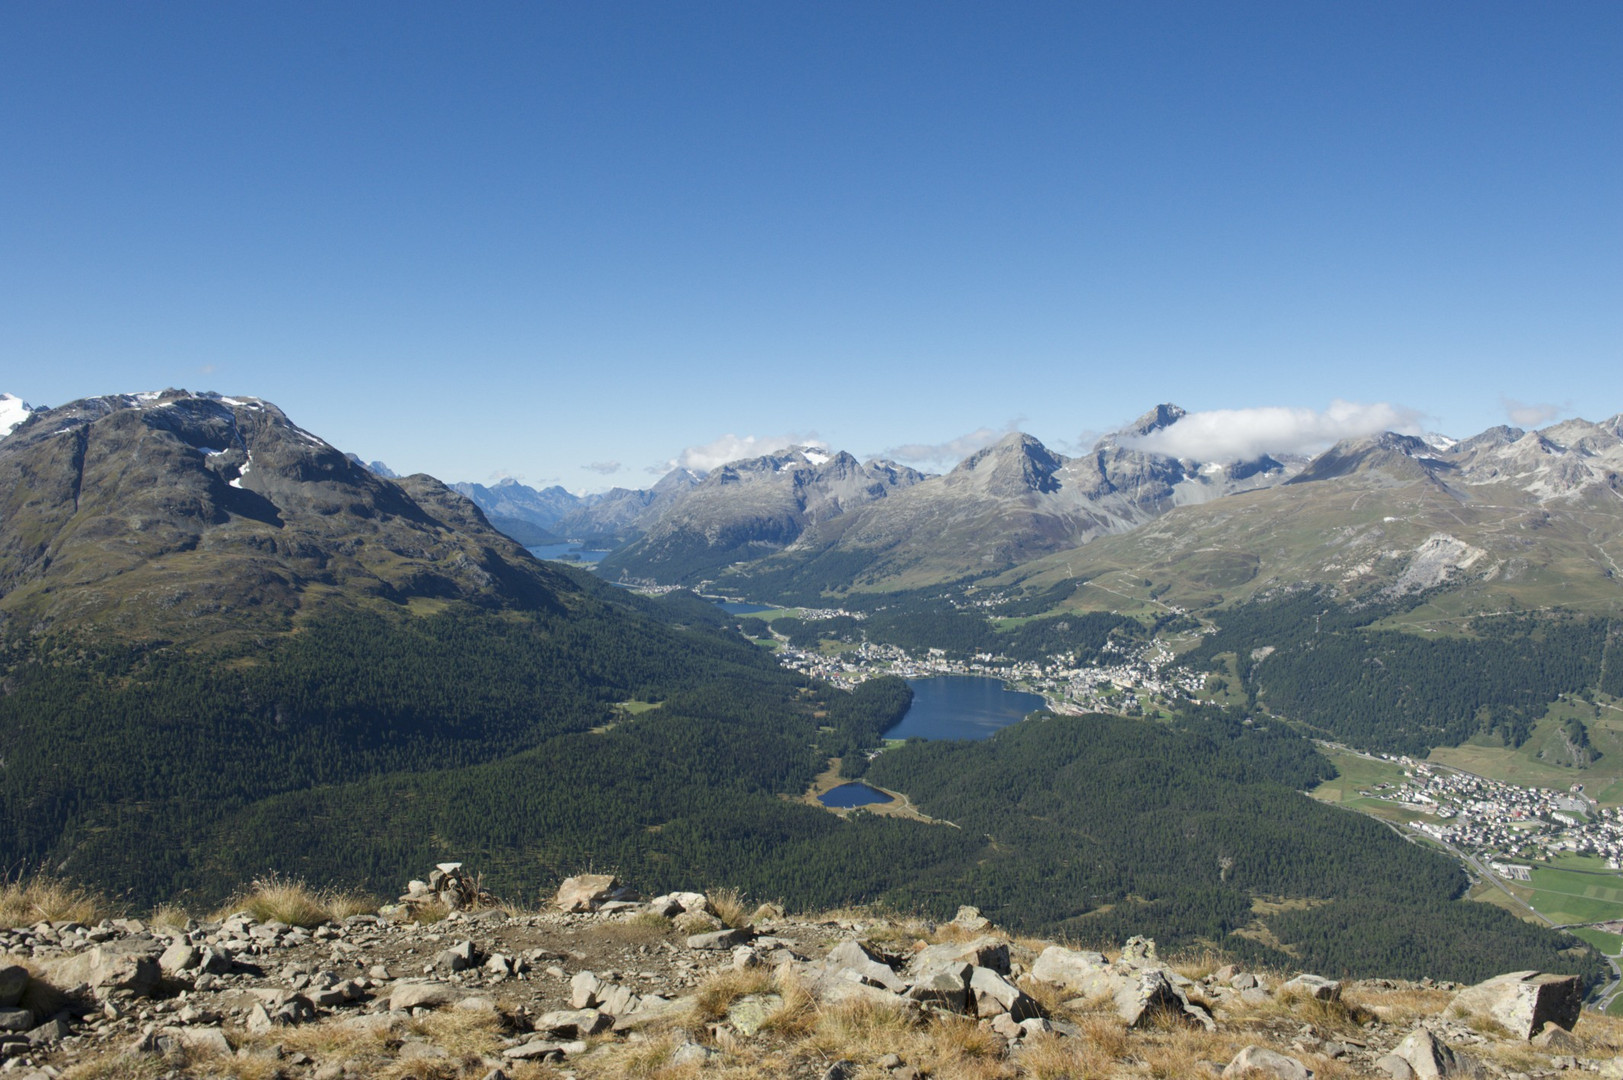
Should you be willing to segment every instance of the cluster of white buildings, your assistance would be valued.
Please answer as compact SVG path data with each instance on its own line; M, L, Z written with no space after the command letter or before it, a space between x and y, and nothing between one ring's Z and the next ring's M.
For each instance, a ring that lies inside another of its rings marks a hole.
M832 655L783 646L779 660L785 665L848 689L872 677L889 674L909 678L949 675L981 676L999 679L1013 688L1042 694L1054 711L1068 713L1098 712L1137 713L1153 699L1188 699L1201 688L1203 676L1176 665L1174 652L1162 642L1121 644L1106 642L1100 664L1077 666L1073 654L1058 654L1039 661L1016 661L989 653L978 654L967 661L949 659L941 649L929 649L924 657L912 656L897 646L866 642Z
M1601 809L1583 796L1581 784L1568 791L1518 786L1403 757L1389 758L1404 766L1405 781L1400 785L1380 784L1361 794L1433 816L1434 821L1413 821L1409 827L1458 847L1497 856L1510 877L1519 876L1510 869L1515 859L1537 859L1559 852L1600 856L1613 868L1623 867L1623 808Z

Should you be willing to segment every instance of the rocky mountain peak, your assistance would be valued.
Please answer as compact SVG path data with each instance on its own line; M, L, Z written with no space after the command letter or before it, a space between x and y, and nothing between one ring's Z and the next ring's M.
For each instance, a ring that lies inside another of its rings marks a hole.
M1186 410L1174 404L1163 403L1156 406L1123 429L1118 434L1125 436L1142 437L1171 426L1187 414Z
M1055 454L1034 437L1014 431L994 444L966 458L948 476L948 481L974 482L989 494L1001 496L1018 496L1032 493L1057 491L1061 485L1054 475L1065 465L1065 459Z
M473 504L428 476L386 480L296 424L274 405L261 399L174 390L85 398L38 414L0 444L0 610L49 619L73 586L95 586L89 611L81 594L75 619L93 621L103 616L139 634L157 629L186 636L215 624L237 631L256 623L280 624L311 595L403 599L421 595L550 603L553 572L533 565L517 547L495 532Z

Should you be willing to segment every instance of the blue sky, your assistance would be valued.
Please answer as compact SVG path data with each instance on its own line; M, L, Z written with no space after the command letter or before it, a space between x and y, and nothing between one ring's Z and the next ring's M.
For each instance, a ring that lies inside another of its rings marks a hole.
M705 3L234 3L7 3L0 13L0 389L46 405L97 393L178 386L264 396L343 449L450 480L646 486L660 468L799 438L935 466L1014 425L1065 451L1167 399L1199 412L1274 407L1322 435L1331 410L1461 434L1517 417L1611 416L1623 400L1623 5L1608 3Z

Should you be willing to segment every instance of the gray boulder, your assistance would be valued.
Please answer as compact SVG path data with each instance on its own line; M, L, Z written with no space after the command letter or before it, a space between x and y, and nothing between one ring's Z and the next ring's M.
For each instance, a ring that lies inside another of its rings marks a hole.
M1205 1010L1190 1003L1186 995L1168 976L1164 969L1148 968L1137 973L1135 977L1124 981L1114 996L1117 1015L1130 1027L1141 1027L1161 1014L1215 1031L1215 1023Z
M1580 1015L1582 1006L1582 986L1579 977L1521 971L1498 976L1460 991L1451 1003L1451 1009L1461 1014L1477 1014L1487 1016L1501 1024L1519 1039L1530 1039L1548 1024L1554 1024L1568 1031L1572 1030Z
M19 1004L30 980L29 972L19 965L0 966L0 1008L12 1008Z
M566 879L559 887L554 901L557 907L567 912L581 913L594 911L603 903L612 899L618 899L619 883L613 875L585 874Z
M1031 975L1037 979L1084 993L1093 992L1089 987L1098 988L1097 976L1109 970L1109 962L1102 953L1082 950L1074 951L1058 946L1052 946L1044 950L1033 965Z
M969 992L974 1004L976 1016L984 1018L1006 1013L1016 1022L1040 1016L1040 1010L1035 1001L1003 976L988 968L975 967L970 971Z
M584 1009L596 1007L603 996L609 992L609 985L600 979L592 971L582 970L573 976L570 983L571 990L570 1003L572 1009Z
M992 927L991 922L983 916L980 910L976 906L964 905L959 908L951 924L970 933L980 933Z
M971 964L960 962L946 962L916 976L912 986L908 989L905 996L911 1000L940 1007L958 1013L966 1013L968 1009L968 984L973 968Z
M534 1026L536 1030L552 1036L570 1039L587 1037L608 1029L613 1023L613 1018L595 1009L563 1010L545 1013L535 1019Z
M960 962L992 970L1004 975L1010 973L1009 943L992 937L983 936L968 942L942 944L929 946L914 954L908 961L907 968L909 972L920 973L934 969L943 964Z
M149 938L126 938L104 942L84 952L54 961L47 967L51 980L62 987L84 984L95 990L106 992L124 989L139 997L149 996L159 988L162 978L156 942Z
M391 987L389 998L390 1011L401 1011L417 1008L432 1008L454 1003L458 996L455 988L441 982L401 981Z
M1300 997L1328 1001L1339 1000L1343 985L1338 981L1328 979L1312 974L1301 974L1280 986L1279 991L1281 995L1293 994Z
M824 965L832 972L848 973L861 981L897 994L906 990L909 986L882 957L854 938L847 938L830 951Z
M160 970L166 976L174 976L197 967L201 959L200 950L184 940L171 944L159 957Z
M1273 1077L1277 1080L1308 1080L1313 1075L1299 1060L1256 1045L1249 1045L1242 1049L1222 1072L1224 1080L1253 1076Z
M744 929L726 929L689 936L686 940L687 948L704 951L715 951L730 950L750 940L751 932Z
M1456 1077L1478 1077L1481 1073L1476 1061L1468 1055L1455 1051L1439 1040L1429 1031L1422 1028L1413 1032L1403 1040L1389 1057L1395 1057L1407 1066L1415 1080L1438 1080ZM1388 1059L1384 1058L1376 1063L1396 1078L1402 1078L1402 1071L1384 1064Z

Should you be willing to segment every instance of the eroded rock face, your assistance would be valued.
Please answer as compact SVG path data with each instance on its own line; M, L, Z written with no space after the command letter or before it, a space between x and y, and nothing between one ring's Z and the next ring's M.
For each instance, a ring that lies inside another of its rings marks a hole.
M1551 1023L1570 1032L1581 1014L1583 994L1581 982L1577 977L1522 971L1498 976L1461 991L1451 1004L1454 1010L1488 1016L1502 1025L1519 1039L1530 1039Z

